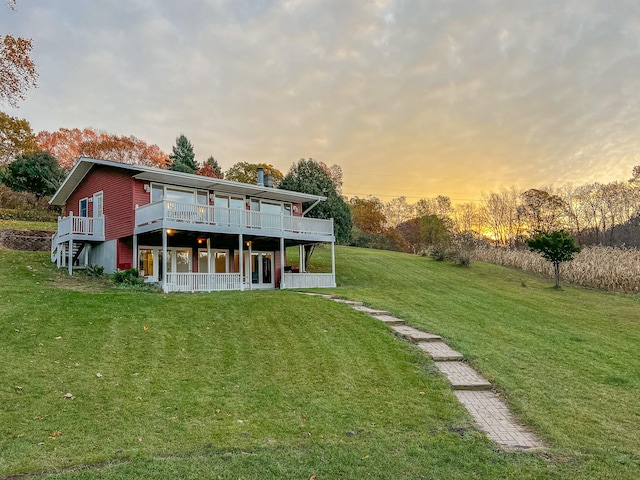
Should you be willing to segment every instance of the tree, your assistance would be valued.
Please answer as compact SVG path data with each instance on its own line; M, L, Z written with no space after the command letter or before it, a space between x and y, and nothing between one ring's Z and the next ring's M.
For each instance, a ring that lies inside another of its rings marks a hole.
M292 165L289 171L280 184L279 188L310 194L318 195L327 197L327 201L321 202L308 213L308 217L326 219L333 218L336 240L343 243L348 240L352 225L351 214L348 206L344 199L338 194L335 185L330 176L320 163L311 158L307 160L303 159ZM303 204L303 210L312 204Z
M581 252L581 247L575 245L574 240L570 234L563 230L559 230L548 233L546 232L539 232L526 242L531 251L538 252L547 260L553 263L555 276L555 288L561 288L560 283L560 265L562 262L571 261L576 253Z
M34 63L29 56L32 49L32 40L10 35L5 35L0 42L0 100L9 104L10 106L17 107L19 101L24 100L27 91L31 88L36 88L38 75Z
M384 213L384 207L381 201L376 197L370 196L366 198L360 198L356 196L349 200L349 206L351 213L353 226L357 228L364 233L370 235L379 235L383 233L386 220Z
M423 246L421 230L421 219L416 217L398 224L393 231L403 239L403 245L406 246L405 251L416 254L420 251Z
M284 177L282 173L272 165L264 163L253 164L246 162L239 162L230 167L225 174L226 179L238 182L252 184L257 184L257 172L258 168L262 168L265 174L269 174L273 176L274 184L277 187Z
M11 163L20 155L38 150L36 139L27 120L11 116L3 112L0 112L0 165L5 165Z
M9 187L15 191L25 191L33 193L39 198L51 195L56 191L61 184L65 176L65 172L60 168L57 161L49 152L39 151L22 155L9 165L6 170L3 181Z
M197 173L198 175L205 176L213 178L224 179L224 174L220 166L213 156L210 156L199 169Z
M415 210L414 206L407 203L405 195L391 200L384 205L384 213L387 220L387 227L392 228L415 217Z
M121 136L110 134L104 131L88 129L70 129L62 128L55 132L42 131L37 134L36 141L40 149L47 151L57 158L61 167L66 170L70 170L81 156L110 160L130 164L137 164L156 167L165 168L169 156L156 145L150 145L134 136Z
M428 215L420 218L420 225L421 241L423 245L427 247L431 246L442 247L448 245L451 239L447 227L446 223L443 219L436 215Z
M529 232L546 231L551 231L560 228L563 214L567 211L568 205L558 196L539 189L529 189L521 194L521 202L517 209L518 216L522 223L524 228L528 228Z
M170 160L169 165L169 169L175 171L194 174L198 172L198 167L195 161L195 156L193 146L183 133L176 140L176 144L173 148L172 153L169 157Z

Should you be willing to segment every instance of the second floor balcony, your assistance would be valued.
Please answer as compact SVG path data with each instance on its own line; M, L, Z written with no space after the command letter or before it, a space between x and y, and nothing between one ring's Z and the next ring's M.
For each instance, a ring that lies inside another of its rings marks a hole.
M227 208L191 203L163 200L138 207L135 212L135 222L136 232L140 233L159 228L170 228L218 233L229 233L271 236L302 239L307 238L311 241L324 241L329 242L334 240L333 219L319 219L233 208Z

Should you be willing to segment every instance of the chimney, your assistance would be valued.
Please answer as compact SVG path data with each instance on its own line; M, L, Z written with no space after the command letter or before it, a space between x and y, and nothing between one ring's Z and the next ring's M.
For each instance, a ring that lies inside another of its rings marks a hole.
M257 185L260 186L264 186L264 172L263 168L258 168L257 171Z
M274 177L270 173L266 173L264 177L264 183L265 187L273 188L274 186Z

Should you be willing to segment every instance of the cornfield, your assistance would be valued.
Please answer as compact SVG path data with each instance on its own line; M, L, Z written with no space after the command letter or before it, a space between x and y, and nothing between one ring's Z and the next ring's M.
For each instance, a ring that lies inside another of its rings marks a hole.
M560 267L562 280L572 283L612 291L631 293L640 292L640 250L597 246L584 248L571 262L562 263ZM527 250L517 250L492 247L494 248L478 248L473 253L473 258L478 261L486 262L521 269L553 278L553 265L538 254Z

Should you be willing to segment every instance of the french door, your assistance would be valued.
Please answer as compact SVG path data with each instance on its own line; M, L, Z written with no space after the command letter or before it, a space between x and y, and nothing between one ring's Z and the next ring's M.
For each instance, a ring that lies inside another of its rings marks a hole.
M274 288L275 283L274 266L274 252L268 252L252 251L250 261L248 257L248 251L245 255L246 265L246 275L251 284L251 288Z

